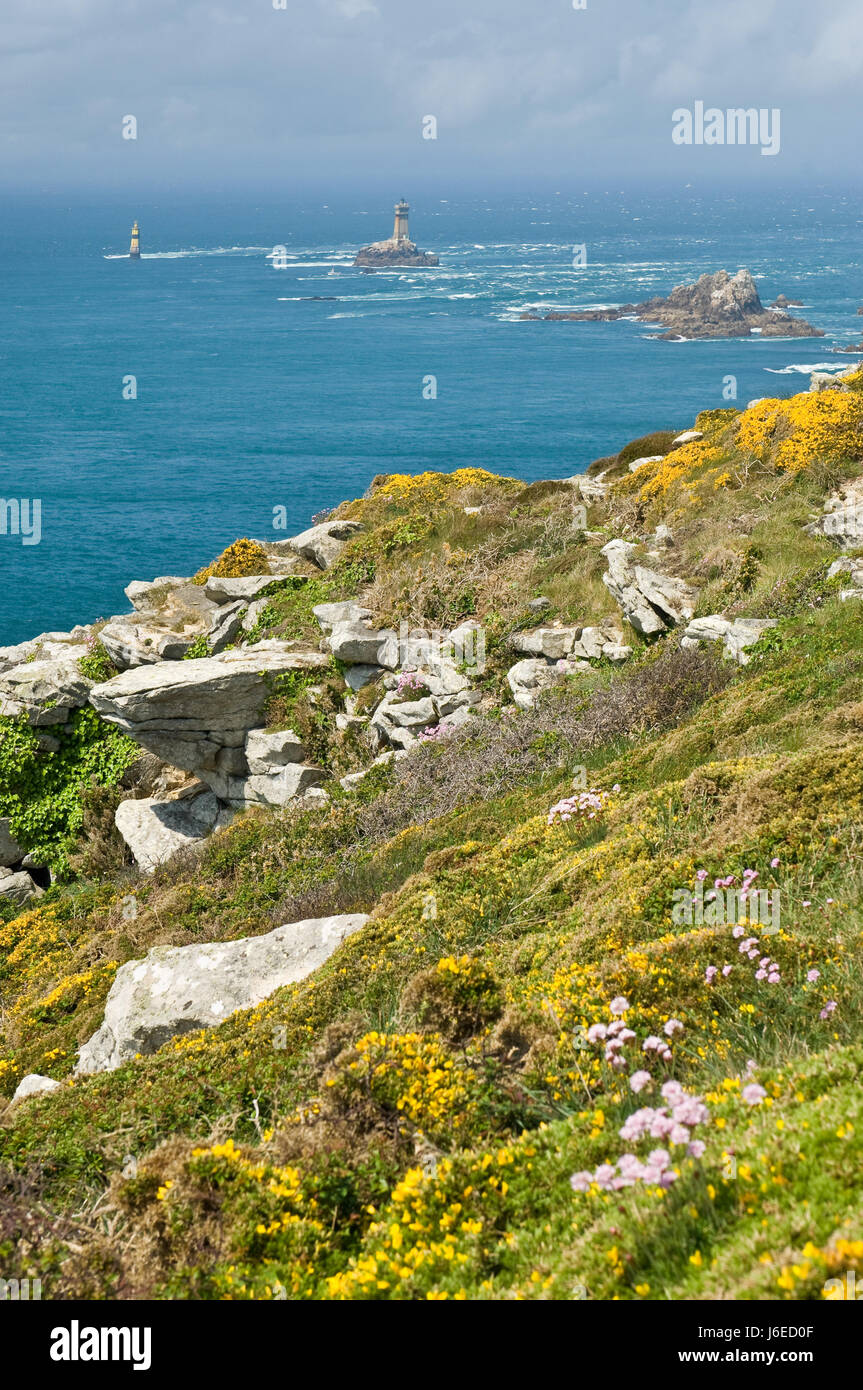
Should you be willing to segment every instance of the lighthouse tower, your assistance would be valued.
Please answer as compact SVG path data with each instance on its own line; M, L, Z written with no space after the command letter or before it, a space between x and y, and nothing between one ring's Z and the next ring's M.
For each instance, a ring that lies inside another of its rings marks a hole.
M393 241L397 244L409 241L408 220L410 208L408 203L403 199L394 206L395 220L394 224Z
M129 255L130 259L140 259L141 255L139 243L139 228L137 220L133 224L131 235L131 239Z

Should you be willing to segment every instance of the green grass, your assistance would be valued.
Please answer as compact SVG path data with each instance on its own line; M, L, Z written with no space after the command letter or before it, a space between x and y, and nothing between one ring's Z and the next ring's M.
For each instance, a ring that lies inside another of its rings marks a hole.
M639 522L641 535L665 518L676 544L656 562L700 586L699 610L779 618L729 683L674 704L672 721L628 719L579 748L562 735L610 693L646 690L664 645L640 645L629 668L596 670L561 696L558 727L538 734L534 754L496 783L501 742L434 749L424 783L384 768L324 811L248 815L148 878L129 873L66 885L0 927L0 1089L8 1097L26 1069L62 1079L62 1090L0 1114L0 1255L13 1274L45 1275L56 1296L189 1298L820 1299L826 1279L862 1268L859 1083L863 1002L863 872L859 867L863 796L863 608L824 580L834 547L803 532L838 473L816 467L791 479L737 462L743 481L697 494L698 506L674 489ZM492 485L480 479L453 493L437 479L345 506L365 527L332 571L274 590L256 633L318 642L314 604L357 595L393 614L412 574L414 606L428 617L456 608L469 588L490 635L486 691L498 691L529 596L543 592L553 604L541 621L589 622L613 611L597 546L566 534L572 498L557 485ZM182 1037L108 1075L71 1080L75 1048L96 1028L116 966L158 945L234 939L313 914L361 910L373 916L315 975L212 1029ZM573 1192L570 1175L614 1161L626 1147L617 1130L637 1105L654 1105L668 1076L705 1100L704 1154L672 1153L673 1185ZM748 870L782 899L780 932L752 931L781 978L761 981L730 927L679 926L671 915L677 889ZM649 1061L653 1088L636 1097L585 1036L618 995L627 999L626 1022L641 1040L679 1018L669 1064ZM596 823L548 826L546 814L584 764L590 785L621 788ZM590 528L620 535L632 500L591 507ZM339 765L331 708L317 705L321 756ZM311 718L305 690L285 689L273 717ZM470 790L443 815L434 810L447 772ZM707 431L728 431L728 415L698 419ZM754 1080L765 1094L750 1106L741 1091ZM337 696L337 672L313 677ZM457 759L477 760L473 782Z

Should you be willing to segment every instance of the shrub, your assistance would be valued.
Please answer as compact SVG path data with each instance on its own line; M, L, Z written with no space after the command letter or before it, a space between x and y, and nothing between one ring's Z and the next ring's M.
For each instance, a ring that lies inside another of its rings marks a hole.
M250 576L270 573L270 566L266 551L260 543L242 537L234 542L211 564L197 572L192 582L201 586L211 577L229 578Z
M764 463L771 463L777 469L793 473L818 463L860 458L863 451L863 398L856 392L828 390L799 394L787 400L765 399L745 411L741 417L736 436L737 448Z
M504 718L475 716L469 725L457 730L443 743L414 748L411 757L397 762L393 770L393 788L359 813L364 831L377 839L412 823L421 824L477 799L501 796L515 784L553 774L578 763L596 749L637 733L651 733L672 726L733 678L735 669L713 649L686 649L664 644L627 671L615 673L609 684L590 691L563 686L546 691L535 709Z
M140 747L112 726L102 721L91 707L76 710L65 726L52 728L52 735L61 743L58 752L46 753L39 750L37 733L22 715L15 719L0 718L0 814L11 818L12 832L23 846L62 877L68 876L67 850L83 819L83 793L94 784L104 787L116 786L125 770L140 756Z
M405 1019L415 1021L420 1028L439 1034L453 1044L459 1044L488 1028L499 1019L503 1011L503 997L498 983L485 965L479 960L465 955L459 958L451 956L440 960L434 968L419 973L410 980L401 997L400 1012Z
M98 683L107 681L119 673L117 668L100 642L95 640L92 642L88 641L88 654L78 660L78 668L83 676Z
M628 469L628 464L639 458L667 454L671 449L674 440L679 432L671 430L664 430L651 433L632 441L621 449L616 457L618 464Z

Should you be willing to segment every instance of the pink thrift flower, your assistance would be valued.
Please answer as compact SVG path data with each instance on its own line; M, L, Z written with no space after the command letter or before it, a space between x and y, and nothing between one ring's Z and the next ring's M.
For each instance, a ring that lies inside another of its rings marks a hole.
M651 1080L651 1076L649 1072L645 1070L639 1070L632 1074L629 1084L632 1091L637 1094L650 1084Z
M587 1171L581 1171L572 1175L570 1179L570 1185L575 1192L585 1193L588 1192L592 1184L593 1178L591 1173Z
M705 1143L699 1140L695 1140L688 1145L687 1152L689 1156L698 1159L702 1157L706 1149Z
M767 1093L763 1087L756 1083L752 1083L743 1088L742 1095L744 1102L750 1106L760 1104L762 1100L766 1098Z
M631 1007L624 996L618 996L610 1002L609 1007L610 1012L614 1015L620 1015L626 1012Z
M719 972L717 967L710 965L705 969L705 979L707 983L711 983L712 981Z
M663 1030L667 1037L672 1037L675 1033L684 1031L684 1025L678 1019L670 1018L664 1025Z
M810 969L807 973L806 978L808 982L813 983L817 981L820 977L820 971L816 969Z
M707 877L707 870L702 869L697 872L696 877L702 883Z
M829 1017L835 1010L838 1006L836 1000L829 1000L821 1011L819 1017L823 1020Z
M770 863L770 867L775 869L780 866L780 860L778 857L772 859Z
M725 964L722 969L723 976L727 978L733 970L733 964Z
M779 972L775 971L771 971L768 975L768 983L775 984L780 983L780 976Z

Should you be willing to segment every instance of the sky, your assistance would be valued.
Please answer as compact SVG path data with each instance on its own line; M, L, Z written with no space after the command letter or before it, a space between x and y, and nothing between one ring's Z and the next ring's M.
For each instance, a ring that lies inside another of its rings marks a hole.
M570 0L147 0L3 0L0 27L0 184L10 188L220 188L381 187L478 189L543 182L565 187L613 177L704 177L735 182L851 182L859 164L859 94L863 65L863 0L586 0L578 10ZM759 146L682 145L672 142L673 112L699 102L722 109L742 106L781 111L781 145L777 156L763 156ZM437 121L436 139L422 138L425 117ZM123 138L124 118L135 117L136 139Z

